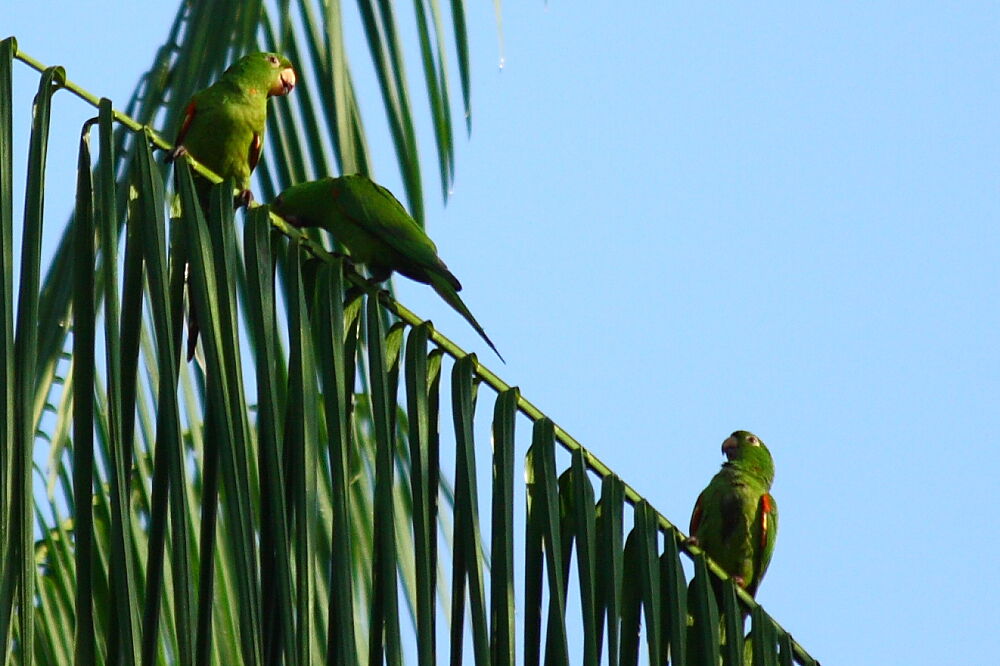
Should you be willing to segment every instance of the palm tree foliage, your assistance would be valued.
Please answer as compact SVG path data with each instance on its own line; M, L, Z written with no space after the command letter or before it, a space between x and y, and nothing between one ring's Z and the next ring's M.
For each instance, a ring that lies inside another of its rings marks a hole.
M374 289L319 240L287 227L261 207L249 210L238 233L227 184L216 185L206 213L195 203L189 163L180 159L172 182L153 151L170 145L149 127L175 127L183 103L241 53L259 48L286 52L300 70L300 84L290 102L274 105L255 191L265 200L291 183L331 173L372 171L345 45L339 3L184 2L167 40L123 113L75 85L60 67L44 67L7 39L0 43L0 468L0 638L4 663L361 663L433 663L439 658L501 664L586 663L631 664L645 651L650 663L716 663L743 664L743 642L719 638L743 634L743 614L750 608L753 663L815 663L762 609L727 580L720 609L709 580L722 572L686 543L676 528L519 393L391 297ZM410 209L422 222L422 179L394 4L364 0L357 3ZM75 211L43 279L40 256L50 103L67 90L91 102L98 112L81 130ZM444 12L436 0L416 1L414 10L442 194L453 175L453 133ZM13 248L11 71L17 59L41 72L33 111L21 247ZM180 362L186 262L192 296L202 324L203 357L195 365ZM452 0L449 13L466 121L469 117L469 75L463 2ZM492 458L482 460L484 418L477 418L480 388L493 390ZM528 444L523 492L514 484L518 437ZM694 556L690 588L681 552ZM35 463L38 450L49 451L48 470ZM439 428L450 413L453 428Z

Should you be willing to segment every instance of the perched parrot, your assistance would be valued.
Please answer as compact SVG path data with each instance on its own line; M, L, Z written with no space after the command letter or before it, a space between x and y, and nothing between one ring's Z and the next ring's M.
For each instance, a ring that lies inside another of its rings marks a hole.
M400 203L389 191L362 175L348 175L336 178L325 178L292 186L280 194L271 205L271 210L294 226L303 227L321 227L332 233L338 242L349 250L352 259L367 266L374 282L384 281L394 271L421 283L428 284L454 309L463 316L499 357L503 359L492 342L457 293L463 287L438 256L436 246Z
M769 491L774 477L774 466L772 457L764 442L750 432L737 430L722 443L722 451L728 460L698 497L690 521L690 542L698 546L752 596L754 596L771 560L777 535L778 521L777 506Z
M267 101L269 97L287 95L296 85L296 74L289 60L279 54L258 52L246 55L228 68L217 82L193 96L186 107L173 149L167 157L169 162L183 154L188 154L223 178L233 178L240 193L236 198L236 205L248 206L253 197L249 188L250 176L260 159L266 122ZM189 298L188 339L187 360L193 359L198 338L199 328L193 305ZM195 184L202 207L206 209L211 183L195 174Z
M258 52L246 55L228 68L217 82L193 96L187 106L169 160L183 154L188 154L223 178L233 178L239 191L238 204L247 205L252 199L249 183L251 173L258 163L262 151L268 97L287 95L296 85L296 74L289 60L279 54Z

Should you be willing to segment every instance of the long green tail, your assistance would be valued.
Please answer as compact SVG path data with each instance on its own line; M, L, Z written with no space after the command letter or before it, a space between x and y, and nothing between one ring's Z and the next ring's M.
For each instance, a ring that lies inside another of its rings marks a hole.
M504 364L506 363L503 357L499 352L482 327L478 322L464 303L458 294L445 279L433 273L429 272L430 284L442 299L452 307L457 312L463 316L466 320L476 331L496 354Z

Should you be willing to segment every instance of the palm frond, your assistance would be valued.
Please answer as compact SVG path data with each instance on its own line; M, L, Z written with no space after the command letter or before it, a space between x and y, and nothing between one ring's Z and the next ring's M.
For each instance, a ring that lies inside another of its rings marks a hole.
M434 664L441 652L482 663L514 663L520 637L525 663L608 663L636 663L643 637L650 662L682 661L686 647L705 655L703 663L737 663L746 649L757 663L815 661L752 599L730 583L720 610L710 584L725 576L628 485L511 386L314 240L259 208L250 211L237 238L226 183L214 187L207 218L195 203L190 166L182 159L175 167L182 215L169 217L164 170L153 158L152 147L169 145L145 126L164 100L206 78L193 60L160 50L177 78L148 76L130 107L142 112L134 120L22 53L10 38L0 43L0 139L10 135L9 71L16 57L39 70L21 259L3 259L21 271L16 327L11 297L1 307L5 377L12 378L0 394L14 424L0 430L11 446L2 448L4 530L0 528L0 629L4 657L20 663L269 663L402 663L411 644L418 664ZM91 102L99 112L80 142L77 207L55 261L71 257L70 269L51 267L43 287L38 246L44 200L45 146L50 99L63 88ZM204 4L189 3L173 35L221 58L257 41L267 6L233 3L226 34L197 24ZM293 116L283 118L269 149L303 162L359 147L350 96L340 144L309 146ZM371 4L370 10L395 114L409 115L392 14L385 3ZM184 268L188 262L192 299L203 328L204 365L180 363ZM50 435L57 484L42 504L32 456L46 403L56 404ZM514 487L518 421L531 425L523 493ZM0 176L0 239L12 238L12 186ZM69 364L63 361L66 327L52 334L48 324L64 321L72 302L73 346ZM309 170L291 167L263 178L274 190ZM491 425L476 416L486 389L495 393ZM484 429L495 441L490 464L476 460ZM275 33L286 43L299 27L283 18ZM688 590L681 552L693 557L694 579ZM94 166L87 133L96 126L100 151ZM582 628L583 645L569 644L570 626ZM448 646L438 646L436 626L448 626ZM744 643L743 613L749 611L753 631ZM489 527L479 500L489 488ZM634 527L624 538L626 504ZM7 271L0 293L14 294ZM439 429L450 412L453 428Z

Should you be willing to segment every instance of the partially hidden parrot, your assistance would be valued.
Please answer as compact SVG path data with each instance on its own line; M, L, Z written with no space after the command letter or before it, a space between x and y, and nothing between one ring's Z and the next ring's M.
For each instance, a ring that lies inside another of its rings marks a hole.
M450 306L465 318L503 362L503 357L457 293L463 287L438 256L436 246L391 192L362 175L348 175L335 178L329 177L292 186L280 194L271 204L271 210L296 227L320 227L331 233L350 253L352 260L366 265L373 281L382 282L395 271L418 282L430 285Z
M296 85L296 73L290 61L281 54L258 52L246 55L230 66L216 83L194 94L185 109L174 147L167 159L171 161L183 154L188 154L224 179L232 177L239 192L234 204L246 206L251 202L250 177L261 156L266 119L268 97L287 95ZM199 329L194 308L189 299L188 341L187 360L194 357ZM208 193L212 183L195 173L195 185L202 208L207 211Z
M699 496L695 504L690 523L690 542L704 550L706 554L731 576L738 585L754 596L771 560L776 540L778 525L778 512L776 502L769 492L774 478L774 464L769 450L757 436L747 431L735 431L722 443L722 452L728 459Z

